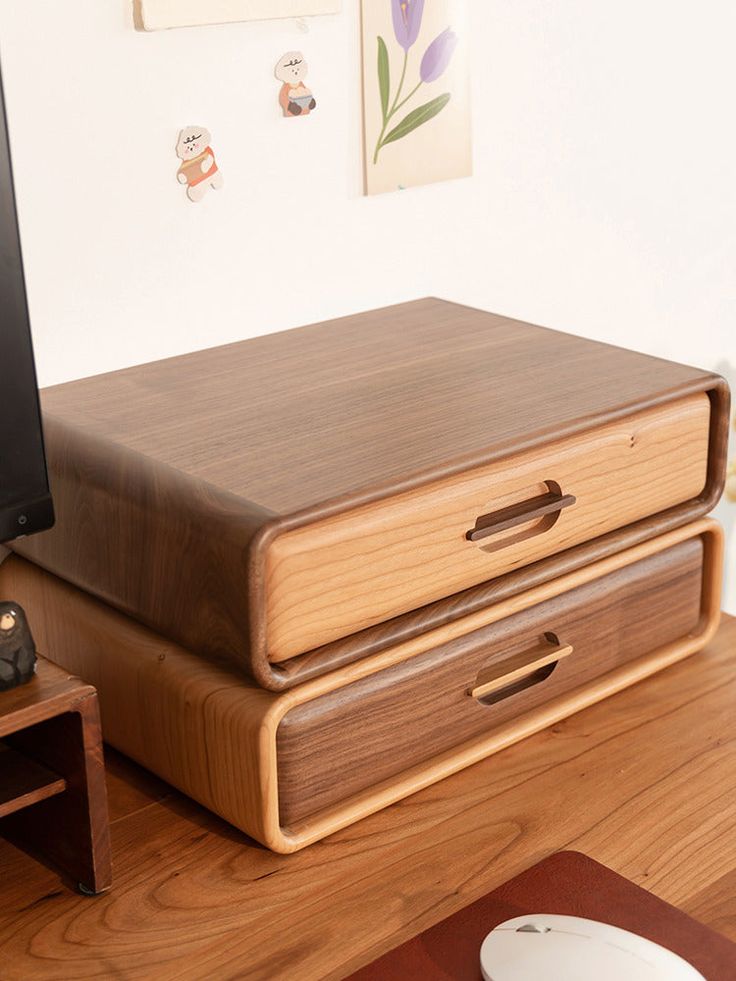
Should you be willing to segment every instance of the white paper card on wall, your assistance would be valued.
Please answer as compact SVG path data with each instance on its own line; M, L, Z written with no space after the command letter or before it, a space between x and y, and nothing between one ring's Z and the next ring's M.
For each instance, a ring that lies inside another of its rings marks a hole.
M140 0L141 21L145 30L151 31L182 27L200 26L244 21L300 17L339 13L343 0Z

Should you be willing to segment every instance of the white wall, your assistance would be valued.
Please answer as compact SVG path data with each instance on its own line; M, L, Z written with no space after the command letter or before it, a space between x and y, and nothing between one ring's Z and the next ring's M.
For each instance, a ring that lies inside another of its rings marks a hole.
M306 35L292 22L270 22L147 34L134 31L130 0L0 0L0 37L40 380L45 384L432 293L707 367L736 362L733 322L736 293L736 140L734 125L736 6L731 0L621 0L617 4L579 0L471 0L476 178L370 199L362 198L358 0L344 0L344 14L313 20ZM198 207L188 203L175 179L177 129L189 123L208 125L227 186ZM284 49L303 48L320 109L307 120L284 120L278 116L272 66Z

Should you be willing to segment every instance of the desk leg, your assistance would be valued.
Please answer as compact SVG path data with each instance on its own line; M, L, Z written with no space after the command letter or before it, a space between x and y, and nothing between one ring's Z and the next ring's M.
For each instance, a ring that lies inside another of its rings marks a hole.
M99 894L111 886L111 857L103 751L97 696L93 695L81 699L67 712L32 726L8 738L7 742L13 747L66 779L67 787L65 792L10 816L0 823L0 832L18 845L54 865L85 893Z

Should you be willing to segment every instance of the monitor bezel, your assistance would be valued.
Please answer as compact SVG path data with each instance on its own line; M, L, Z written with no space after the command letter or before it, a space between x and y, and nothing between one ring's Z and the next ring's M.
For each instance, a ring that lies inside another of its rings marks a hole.
M49 483L45 442L31 327L22 246L18 216L17 200L2 72L0 67L0 154L6 153L10 186L8 190L14 218L15 230L8 229L8 236L15 235L17 245L19 284L19 293L25 324L19 327L27 331L30 356L30 376L34 389L33 408L36 420L29 420L29 425L36 425L40 443L41 461L45 486L38 485L40 493L26 499L20 498L0 507L0 544L7 544L18 538L46 530L54 525L54 513Z

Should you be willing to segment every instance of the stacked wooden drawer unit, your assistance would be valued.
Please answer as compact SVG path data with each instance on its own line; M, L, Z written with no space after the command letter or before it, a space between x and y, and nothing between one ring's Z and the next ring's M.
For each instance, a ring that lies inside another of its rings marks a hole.
M107 740L277 852L295 850L703 647L717 625L720 596L722 531L705 516L722 492L729 395L723 380L712 374L436 300L425 300L60 386L43 394L48 455L57 516L56 529L15 546L30 562L14 557L0 567L0 589L27 607L41 649L97 686Z

